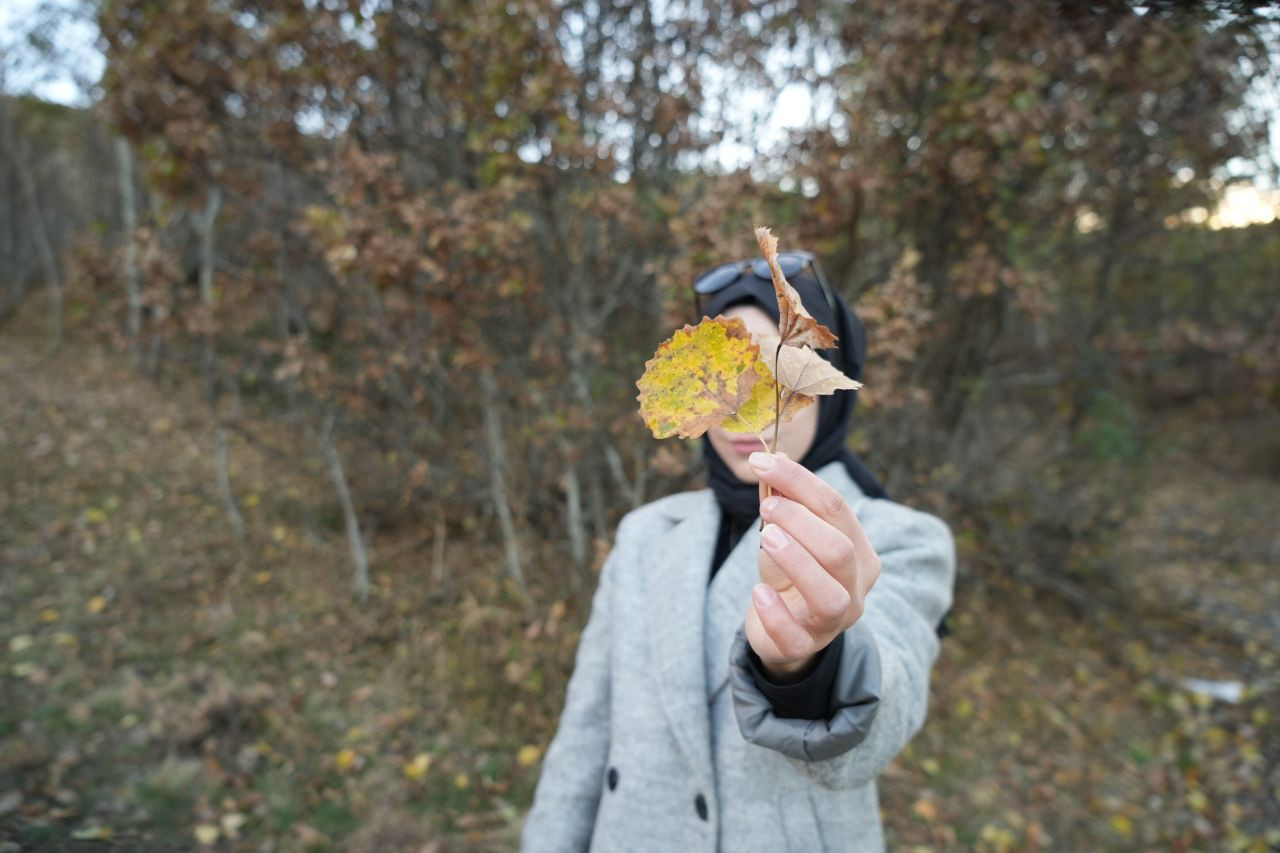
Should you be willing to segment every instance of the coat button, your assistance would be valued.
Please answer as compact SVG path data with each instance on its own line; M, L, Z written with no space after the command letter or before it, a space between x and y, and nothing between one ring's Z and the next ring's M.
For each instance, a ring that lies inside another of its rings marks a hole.
M607 784L610 791L612 791L616 789L619 779L619 774L616 767L610 767L607 774Z
M695 799L695 808L699 818L705 821L708 819L708 808L706 800L703 794L699 792Z

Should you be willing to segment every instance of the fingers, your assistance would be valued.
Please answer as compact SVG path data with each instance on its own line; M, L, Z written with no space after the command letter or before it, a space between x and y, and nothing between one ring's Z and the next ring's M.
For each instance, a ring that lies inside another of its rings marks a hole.
M858 569L857 552L848 536L817 516L804 505L778 495L772 495L761 502L760 513L764 521L779 526L797 540L821 567L826 569L842 587L851 592L863 589L858 582Z
M762 583L756 585L753 591L753 604L761 625L783 660L797 660L805 658L815 651L817 644L816 640L793 615L775 590L767 584Z
M756 452L748 456L748 461L762 483L772 486L774 490L808 507L818 516L849 536L857 523L849 506L840 492L803 466L779 454Z
M769 524L761 534L762 547L777 566L788 578L803 600L803 606L794 608L793 615L814 636L826 636L843 629L854 622L860 615L861 602L855 602L851 593L798 542L777 524Z
M864 594L879 575L879 560L856 517L840 492L803 466L781 455L758 452L751 454L748 460L761 483L771 486L775 492L803 506L817 518L825 522L845 536L855 551L858 589Z

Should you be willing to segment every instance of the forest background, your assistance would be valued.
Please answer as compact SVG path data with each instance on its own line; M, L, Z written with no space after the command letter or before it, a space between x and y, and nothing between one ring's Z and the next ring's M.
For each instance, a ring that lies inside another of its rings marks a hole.
M1280 231L1275 154L1280 18L1271 4L1247 2L616 2L612 0L56 0L12 12L0 37L0 648L0 844L9 850L60 844L195 843L227 849L511 849L556 721L595 579L619 517L645 501L702 484L698 444L653 441L637 417L634 382L659 341L693 316L690 282L705 267L755 254L751 225L769 223L787 248L810 248L868 326L871 348L852 441L897 499L948 518L960 544L961 576L925 730L883 777L883 808L892 846L905 849L1274 849L1280 842L1280 741L1276 725L1280 606ZM61 104L43 96L57 80L74 93Z

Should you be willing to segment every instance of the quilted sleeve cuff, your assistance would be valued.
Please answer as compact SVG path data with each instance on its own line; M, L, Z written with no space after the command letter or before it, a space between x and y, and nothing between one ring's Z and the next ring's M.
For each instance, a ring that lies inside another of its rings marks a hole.
M824 714L812 719L779 717L769 698L759 688L752 667L752 651L745 634L745 625L738 628L730 653L730 679L734 708L741 733L748 741L800 760L815 761L833 758L854 748L867 736L879 707L881 678L880 659L874 636L864 623L859 622L845 632L842 646L829 648L839 655Z
M748 644L748 661L756 686L769 701L776 715L783 718L815 719L826 715L831 688L835 680L845 637L843 633L836 636L829 645L818 653L816 663L809 674L799 681L781 685L772 679L759 658Z

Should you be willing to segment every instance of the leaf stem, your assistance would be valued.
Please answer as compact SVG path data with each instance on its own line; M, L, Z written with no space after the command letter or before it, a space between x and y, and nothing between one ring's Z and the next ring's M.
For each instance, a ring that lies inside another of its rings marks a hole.
M778 368L781 349L783 345L781 336L774 353L773 376L775 388L775 427L772 439L772 446L768 448L770 453L776 453L781 421L781 383L778 373ZM772 486L766 483L765 494L766 498L772 495ZM763 530L764 522L761 517L759 530Z
M759 440L763 448L768 449L768 444L757 430L749 423L742 418L739 413L735 411L733 415L739 422Z
M783 345L780 337L775 353L773 369L773 374L775 389L775 430L773 436L773 445L770 449L771 454L776 452L777 443L780 429L781 417L781 388L782 386L778 371L781 349Z

